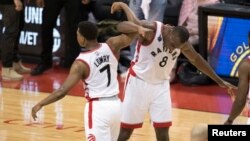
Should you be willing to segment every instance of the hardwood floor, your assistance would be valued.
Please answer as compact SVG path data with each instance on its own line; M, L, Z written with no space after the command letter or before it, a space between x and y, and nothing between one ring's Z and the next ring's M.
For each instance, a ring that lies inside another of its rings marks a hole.
M40 111L38 115L38 121L33 121L30 114L32 106L35 104L54 90L61 86L68 73L68 69L57 67L55 67L38 76L32 76L28 74L24 75L24 80L16 82L9 82L0 80L0 141L80 141L84 141L85 139L83 124L83 112L85 101L83 96L84 92L82 85L80 81L69 93L64 99L53 104L47 106ZM194 125L199 123L222 124L227 117L232 105L232 102L225 89L223 89L214 84L203 86L185 86L179 83L171 84L171 92L173 111L173 125L170 129L170 135L171 141L189 141L189 136L191 129ZM149 117L146 116L142 129L136 129L131 138L130 141L156 141L154 130L151 125ZM120 84L120 98L122 96L124 80L118 77ZM244 124L246 120L246 116L240 116L235 122ZM35 66L34 64L24 64L31 68Z
M83 112L85 100L83 97L71 96L70 94L60 101L45 107L38 113L38 121L33 121L30 115L31 109L34 104L49 94L37 91L23 91L18 89L0 88L0 141L73 141L81 141L85 140L83 124ZM222 114L198 111L185 109L173 108L173 125L170 129L170 135L171 141L189 141L189 136L191 129L194 124L201 123L222 124L227 117L227 115ZM136 129L130 140L131 141L156 141L154 131L147 116L144 122L143 128L140 129ZM246 117L242 116L237 119L236 123L246 123Z
M178 108L195 110L228 114L232 105L232 102L230 98L225 89L221 88L216 84L207 85L203 86L186 86L182 84L177 82L178 83L171 84L171 91L172 103L173 107ZM36 76L32 76L28 74L24 75L24 79L22 81L14 82L10 82L0 81L0 87L18 89L22 91L35 91L51 93L55 89L59 87L67 77L69 69L58 67L54 67L45 72L41 75ZM77 96L83 96L84 94L83 85L80 81L69 93L70 95ZM124 81L119 77L118 78L120 85L120 96L122 97ZM32 69L36 65L33 64L24 64Z

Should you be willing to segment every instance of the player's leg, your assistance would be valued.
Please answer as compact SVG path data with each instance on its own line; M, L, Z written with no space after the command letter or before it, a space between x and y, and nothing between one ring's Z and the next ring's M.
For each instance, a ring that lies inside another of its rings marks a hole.
M121 127L120 130L119 137L118 135L118 140L116 141L127 141L130 137L132 134L134 129L132 128L127 128Z
M86 139L88 141L92 140L97 141L111 141L111 134L108 120L110 119L109 115L106 111L105 109L107 109L102 103L102 101L94 101L86 103L84 114L84 123Z
M105 101L107 102L106 105L110 104L110 105L109 109L113 109L108 111L110 112L110 127L111 141L117 141L119 135L121 119L121 102L119 98L117 96L118 100L112 101L112 103L109 101Z
M118 141L125 141L129 139L135 128L141 128L142 126L145 115L148 110L148 105L146 102L147 100L146 95L147 89L146 89L144 84L145 82L133 76L129 75L126 82L124 92L125 92L124 99L122 103L122 110L121 127L118 139Z
M169 127L161 127L163 128L159 127L155 127L155 130L157 141L169 141Z
M150 115L153 126L154 126L156 135L157 141L169 141L169 128L172 124L172 111L170 94L169 81L167 81L162 84L154 85L150 86L152 90L152 96L151 103L149 111L150 111Z

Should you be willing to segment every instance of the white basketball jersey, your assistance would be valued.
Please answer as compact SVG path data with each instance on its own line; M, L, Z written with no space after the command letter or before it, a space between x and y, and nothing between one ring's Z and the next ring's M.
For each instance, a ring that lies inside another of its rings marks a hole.
M105 43L101 43L100 45L97 49L81 53L80 54L76 59L77 60L82 61L82 62L87 64L89 68L89 74L88 78L84 80L85 86L84 84L85 90L85 97L88 98L93 98L108 97L116 95L119 93L119 87L117 77L117 73L118 61L116 57L113 53L110 47Z
M134 71L135 75L141 79L149 83L160 83L165 80L169 79L170 74L180 53L180 49L175 49L171 52L170 53L169 49L165 50L163 49L163 45L162 28L163 24L160 22L155 22L156 24L156 32L153 41L148 45L143 45L138 41L136 48L136 52L135 53L134 58L131 64L130 71Z

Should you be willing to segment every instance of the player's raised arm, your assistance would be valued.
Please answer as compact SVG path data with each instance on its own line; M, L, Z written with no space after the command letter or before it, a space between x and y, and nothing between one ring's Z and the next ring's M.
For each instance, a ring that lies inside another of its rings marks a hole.
M145 28L141 26L140 26L128 21L126 21L119 23L117 26L117 30L122 33L121 35L113 37L110 38L106 41L113 50L118 52L120 49L126 47L130 45L134 38L138 35L142 36L146 38L149 33L150 35L150 32L154 32L152 30Z
M136 17L134 13L127 5L128 4L126 4L122 2L115 2L112 4L111 11L112 14L118 11L122 11L120 10L124 11L127 17L128 21L134 22L136 24L141 25L141 21Z

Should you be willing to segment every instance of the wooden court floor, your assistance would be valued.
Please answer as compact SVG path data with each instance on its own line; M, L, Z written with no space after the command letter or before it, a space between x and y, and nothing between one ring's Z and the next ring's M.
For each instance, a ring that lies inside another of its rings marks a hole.
M49 94L36 91L27 91L16 89L4 88L0 87L0 141L85 141L85 138L83 124L83 112L85 100L83 97L73 96L68 95L62 100L43 108L38 114L38 121L33 121L30 114L32 106ZM171 141L189 141L190 132L193 125L200 123L218 124L222 124L228 115L222 114L190 110L175 108L173 108L173 125L170 129L170 137ZM146 116L142 129L136 129L129 141L156 141L153 128L151 126L148 116ZM246 117L240 116L235 122L243 125L246 121Z

